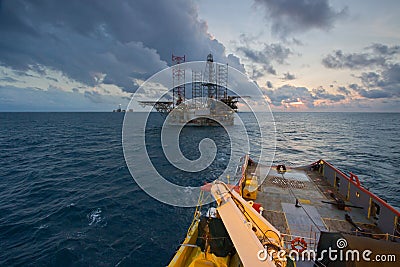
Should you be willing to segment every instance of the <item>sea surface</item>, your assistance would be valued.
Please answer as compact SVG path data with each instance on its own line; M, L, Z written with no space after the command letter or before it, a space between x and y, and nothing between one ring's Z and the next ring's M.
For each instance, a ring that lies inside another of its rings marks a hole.
M193 208L179 208L158 202L142 191L131 176L124 159L121 133L124 113L0 113L0 266L166 266L184 237L193 215ZM358 175L363 185L399 209L400 201L400 113L275 113L276 129L276 152L274 160L276 164L283 163L291 166L307 164L322 158L329 161L345 172L352 172ZM179 172L163 158L159 138L162 117L158 114L151 114L149 125L146 130L147 147L153 163L159 172L169 174L171 181L182 185L197 184L213 180L221 174L229 159L229 143L226 132L221 128L185 127L181 134L181 145L184 155L192 159L199 156L198 145L201 139L208 137L214 140L218 148L216 160L200 175ZM249 140L256 139L260 133L249 123ZM248 113L239 114L245 122L249 119Z

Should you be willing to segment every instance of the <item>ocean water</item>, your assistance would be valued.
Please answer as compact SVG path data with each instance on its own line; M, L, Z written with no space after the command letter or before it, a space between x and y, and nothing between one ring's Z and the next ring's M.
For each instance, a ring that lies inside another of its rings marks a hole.
M156 201L141 190L131 177L124 160L121 141L121 132L124 113L0 113L0 266L166 266L182 239L192 218L193 209L173 207ZM400 114L366 113L275 113L277 144L275 162L290 165L304 165L322 158L329 161L344 171L358 174L362 184L397 208L400 208ZM160 153L159 138L161 118L158 114L151 114L151 122L146 131L147 147L153 163L159 171L171 174L171 181L185 185L199 184L215 179L227 165L229 154L226 132L220 128L201 128L191 127L183 129L181 144L184 155L193 159L198 157L197 143L204 137L215 138L218 150L216 159L208 169L200 174L181 173L173 168ZM258 132L250 126L250 138L257 138ZM245 122L248 114L240 114Z

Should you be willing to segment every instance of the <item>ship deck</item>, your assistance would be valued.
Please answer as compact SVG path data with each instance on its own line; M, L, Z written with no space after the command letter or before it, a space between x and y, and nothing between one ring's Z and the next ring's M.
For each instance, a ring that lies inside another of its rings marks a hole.
M262 204L264 209L263 216L277 228L285 237L286 245L295 237L304 237L308 244L309 248L315 249L318 242L320 231L341 232L350 233L355 231L355 227L349 222L345 220L345 214L350 215L354 223L361 228L366 230L373 234L380 234L379 230L374 223L373 219L368 219L365 215L365 210L346 206L345 210L341 210L335 205L322 202L336 202L330 195L333 192L337 198L344 200L347 205L354 205L349 202L326 181L318 171L314 171L298 168L294 168L288 169L286 173L282 174L278 173L275 168L271 168L264 182L260 185L258 191L257 202ZM301 207L296 207L296 197L301 205ZM250 168L248 171L253 172Z

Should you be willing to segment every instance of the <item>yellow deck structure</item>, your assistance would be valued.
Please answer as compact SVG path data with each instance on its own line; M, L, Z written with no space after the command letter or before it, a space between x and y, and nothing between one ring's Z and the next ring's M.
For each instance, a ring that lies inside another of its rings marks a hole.
M362 187L360 182L354 174L346 175L327 162L321 160L303 167L284 167L284 172L280 165L270 168L268 172L261 172L259 168L268 168L255 163L247 155L242 158L238 171L240 176L236 185L227 185L218 181L205 187L209 190L216 201L216 218L222 222L235 251L223 257L219 257L214 254L209 243L213 239L208 234L208 227L205 244L202 249L198 244L199 234L200 208L196 209L194 220L183 243L168 266L213 266L217 267L246 266L252 267L263 266L294 266L292 261L279 259L275 257L262 261L257 257L257 253L267 247L277 251L284 251L289 252L293 247L293 240L300 238L305 243L308 250L316 250L321 234L327 232L334 232L359 236L366 238L365 242L373 239L400 242L400 213L381 199ZM311 261L296 262L297 267L314 266L315 262ZM268 173L266 177L260 177L260 173ZM255 208L261 205L262 209Z
M240 195L225 184L221 182L215 182L211 187L211 192L217 203L217 209L218 218L221 218L230 238L233 242L236 253L225 257L218 257L210 252L210 246L206 246L203 252L196 242L196 240L199 236L199 224L200 214L196 211L194 220L183 243L168 266L175 266L202 267L210 266L219 267L248 266L257 267L268 266L272 267L279 266L285 267L287 262L279 259L270 259L260 260L257 256L259 252L264 249L265 243L279 251L283 246L283 242L280 232L262 216L245 200Z

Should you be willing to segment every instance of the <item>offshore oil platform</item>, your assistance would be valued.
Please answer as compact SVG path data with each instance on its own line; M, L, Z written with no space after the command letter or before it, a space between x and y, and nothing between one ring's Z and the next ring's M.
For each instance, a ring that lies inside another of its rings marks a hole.
M178 56L172 55L172 61L174 65L172 68L172 79L173 83L172 96L169 100L147 101L140 101L141 106L151 106L157 111L164 115L168 115L168 124L174 124L178 125L183 124L191 126L219 126L221 123L225 125L233 125L234 121L235 113L238 109L237 103L238 103L240 96L232 95L228 95L228 65L215 63L212 54L208 54L205 66L204 71L192 71L191 91L187 89L185 82L186 70L180 65L186 61L185 56Z

